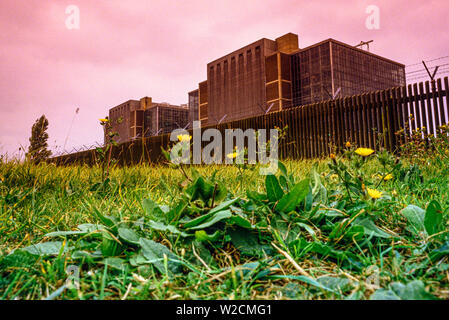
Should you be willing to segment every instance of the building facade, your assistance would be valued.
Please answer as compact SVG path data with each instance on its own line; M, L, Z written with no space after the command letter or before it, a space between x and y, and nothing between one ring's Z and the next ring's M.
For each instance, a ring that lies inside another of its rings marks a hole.
M197 89L188 93L188 107L189 111L188 116L189 128L193 128L193 121L198 121L199 119L199 90Z
M300 49L298 43L298 34L288 33L274 40L264 38L239 49L207 64L207 80L199 83L197 89L188 93L188 104L179 106L166 103L154 103L150 97L145 97L139 100L129 100L109 110L109 118L112 130L118 133L116 142L124 142L139 138L168 133L177 128L192 128L193 121L200 120L202 127L256 116L288 108L351 95L405 85L405 69L404 65L333 39L328 39L308 47Z
M265 113L269 107L267 103L274 104L269 111L275 111L281 109L284 103L291 104L290 58L288 54L298 49L298 36L290 33L275 40L262 39L207 64L207 80L199 84L199 118L203 125L211 125L226 121L231 121Z
M330 99L334 96L338 97L349 96L392 87L405 85L405 69L404 65L371 53L332 39L328 39L312 46L299 50L291 55L292 93L292 105L303 105Z
M181 106L168 104L169 103L154 103L149 109L145 110L144 123L144 135L145 137L169 133L176 129L181 128L183 129L188 127L188 116L189 110L186 104Z
M110 109L108 118L109 120L109 124L111 127L111 131L112 131L118 134L114 138L117 143L128 141L132 139L130 138L134 135L131 128L132 117L135 124L134 118L136 114L135 111L140 109L140 100L129 100L117 106ZM105 142L109 141L108 140L107 133L105 130Z
M145 97L139 100L130 100L110 109L108 117L111 131L116 132L118 135L114 138L117 143L121 143L148 136L157 135L168 133L175 129L187 127L188 121L188 109L187 105L172 105L168 103L159 103L153 102L151 97ZM108 141L108 132L105 132L105 142Z
M204 126L251 117L291 107L330 99L334 96L348 96L370 91L405 85L405 65L396 62L335 40L329 39L303 49L298 47L298 35L289 33L274 40L264 38L207 64L207 80L199 83L199 119Z

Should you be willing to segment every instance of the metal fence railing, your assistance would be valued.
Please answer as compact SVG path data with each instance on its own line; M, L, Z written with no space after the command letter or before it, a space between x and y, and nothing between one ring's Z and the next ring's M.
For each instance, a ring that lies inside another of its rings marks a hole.
M325 156L334 151L332 147L342 148L347 140L357 145L377 149L380 145L392 151L396 150L398 146L408 140L413 129L426 127L428 133L435 134L438 127L449 122L449 90L448 77L441 79L411 84L406 86L393 88L306 105L294 107L254 117L219 124L211 127L218 129L223 135L224 130L232 128L249 129L272 129L276 127L283 128L288 126L286 136L279 146L279 157L284 158L313 158ZM142 161L157 163L163 158L161 147L165 148L170 144L169 135L165 134L123 143L113 147L112 156L122 165L136 164ZM54 157L50 161L59 164L84 163L91 164L95 163L97 157L95 148ZM403 129L402 134L395 134ZM210 127L200 128L204 130Z

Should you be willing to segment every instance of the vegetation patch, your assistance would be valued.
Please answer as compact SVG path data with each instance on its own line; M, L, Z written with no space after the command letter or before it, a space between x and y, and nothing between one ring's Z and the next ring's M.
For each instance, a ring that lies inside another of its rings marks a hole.
M59 167L49 164L1 162L0 169L0 290L2 299L388 299L444 299L448 297L449 248L448 209L448 164L441 160L445 150L424 160L406 157L401 159L383 150L377 151L353 147L348 141L344 152L319 161L282 161L276 175L259 176L259 165L206 166L164 165L156 166L110 167L106 176L102 164L92 168L82 166Z

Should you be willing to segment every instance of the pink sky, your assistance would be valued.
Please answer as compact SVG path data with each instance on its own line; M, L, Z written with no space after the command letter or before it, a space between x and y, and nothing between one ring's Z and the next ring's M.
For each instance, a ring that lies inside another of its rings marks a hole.
M80 107L65 149L102 141L102 131L98 119L107 115L108 109L127 100L150 96L157 102L187 103L187 92L196 88L197 83L206 79L206 63L264 37L273 39L288 32L299 34L299 46L304 47L331 37L349 44L356 44L363 40L374 40L370 47L372 52L408 65L435 58L449 55L449 0L396 0L392 1L360 0L349 1L229 0L148 1L144 0L70 0L1 0L0 6L0 154L13 155L21 145L27 148L32 124L40 115L45 114L49 120L49 144L52 151L63 146L76 108ZM80 30L67 30L65 22L68 16L65 12L66 6L74 4L80 8ZM368 15L365 11L368 5L377 5L380 9L380 30L369 30L364 25Z

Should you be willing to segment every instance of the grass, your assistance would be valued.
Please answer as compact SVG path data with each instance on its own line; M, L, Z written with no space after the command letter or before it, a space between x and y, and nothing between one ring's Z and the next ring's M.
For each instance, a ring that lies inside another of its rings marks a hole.
M279 174L272 185L253 168L241 171L235 166L211 166L197 167L190 177L194 182L197 174L216 187L227 189L223 199L192 198L193 189L203 193L176 168L145 165L112 169L107 183L102 183L102 169L83 166L59 167L47 164L0 163L0 299L43 299L49 297L57 299L361 299L394 297L408 299L449 298L449 264L447 258L449 251L447 216L449 204L448 165L414 165L403 160L400 168L394 169L394 179L381 182L376 174L385 173L381 158L374 156L362 163L355 158L312 161L284 161L288 174ZM157 211L186 201L187 209L173 222L164 222L184 232L193 232L182 226L219 204L237 198L236 202L229 208L235 218L239 214L253 225L245 229L231 218L223 219L184 237L146 225L151 220L156 220ZM107 232L117 236L117 223L152 241L152 254L163 257L155 262L131 263L142 251L148 260L143 242L133 243L122 235L117 241L110 240L116 247L107 254L103 247ZM292 194L295 186L311 176L314 190L308 188L301 199L300 188L292 210L281 210L280 198ZM50 232L72 230L85 223L104 225L109 230L85 235L44 236ZM34 254L22 249L36 244L58 241L63 245L46 254ZM79 266L80 287L64 289L69 265ZM365 193L365 184L383 191L381 199L370 199ZM351 181L339 178L339 173L355 171ZM429 230L432 214L437 217L434 232ZM82 258L73 255L76 249L89 253ZM107 226L108 216L113 216L115 225ZM215 231L219 238L210 238ZM332 168L332 164L346 166ZM165 246L156 248L154 243ZM153 202L145 202L149 197Z

